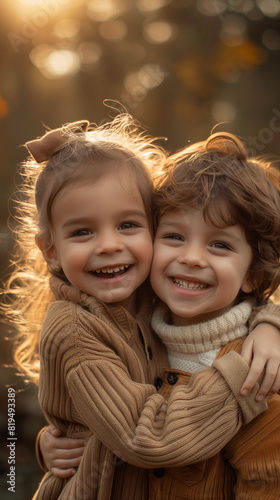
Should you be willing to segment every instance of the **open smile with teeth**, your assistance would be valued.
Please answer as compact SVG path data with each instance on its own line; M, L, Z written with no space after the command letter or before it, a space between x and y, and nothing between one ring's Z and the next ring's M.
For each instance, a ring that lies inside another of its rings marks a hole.
M112 267L101 268L94 271L91 271L91 275L92 274L99 277L100 278L113 278L117 276L119 276L127 272L127 270L132 266L128 265L122 265L122 266L111 268Z
M173 278L172 279L174 284L182 288L186 289L195 290L199 290L203 289L208 288L208 285L206 284L191 282L186 281L184 280Z

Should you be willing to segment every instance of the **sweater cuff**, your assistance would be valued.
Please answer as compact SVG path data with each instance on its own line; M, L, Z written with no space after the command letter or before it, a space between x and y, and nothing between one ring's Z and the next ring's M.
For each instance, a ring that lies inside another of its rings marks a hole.
M35 447L36 458L38 463L40 467L44 472L48 472L48 470L44 461L43 456L41 452L40 445L40 438L43 433L47 428L47 426L44 426L39 432L36 438Z
M240 355L234 351L232 351L213 362L213 367L217 369L226 381L237 400L243 414L244 422L245 424L250 422L254 418L268 408L266 398L261 402L256 402L255 397L259 388L259 384L255 384L253 388L248 396L243 396L240 394L240 390L244 382L249 371L249 367L245 360Z
M275 304L269 301L266 305L255 307L252 312L249 319L249 332L251 332L258 324L263 323L268 323L274 326L280 330L280 304Z

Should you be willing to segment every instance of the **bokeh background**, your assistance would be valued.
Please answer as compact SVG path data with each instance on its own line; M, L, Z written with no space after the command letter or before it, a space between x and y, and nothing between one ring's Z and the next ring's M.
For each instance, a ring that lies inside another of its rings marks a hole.
M142 123L152 135L169 139L161 142L171 153L185 145L206 138L216 124L223 122L217 129L235 133L244 138L253 154L279 155L280 131L280 23L280 0L11 0L1 0L0 10L0 264L2 281L7 276L9 256L13 243L7 224L8 212L8 200L13 191L16 165L25 158L25 149L20 146L30 139L43 135L45 127L55 128L67 122L84 119L99 123L108 117L108 107L104 106L104 100L115 100ZM7 482L8 463L7 432L7 383L21 390L23 385L13 369L3 366L11 363L11 343L3 339L13 335L8 326L3 324L1 328L0 358L2 367L0 376L1 386L1 476L0 491L1 499L28 500L35 491L42 474L34 458L34 443L36 434L44 423L37 401L36 388L30 387L16 394L16 493L9 492Z

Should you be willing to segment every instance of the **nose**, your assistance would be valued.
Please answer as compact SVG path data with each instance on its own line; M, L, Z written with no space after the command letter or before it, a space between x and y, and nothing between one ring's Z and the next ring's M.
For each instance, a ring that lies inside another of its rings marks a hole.
M123 250L124 246L120 235L115 231L107 230L103 230L98 236L96 242L95 252L97 255L108 254L114 254L115 252L119 252Z
M178 258L178 260L180 264L184 264L191 268L196 267L204 268L207 266L207 262L205 253L205 249L200 245L196 244L193 244L189 243L191 244L187 244L180 250L182 250Z

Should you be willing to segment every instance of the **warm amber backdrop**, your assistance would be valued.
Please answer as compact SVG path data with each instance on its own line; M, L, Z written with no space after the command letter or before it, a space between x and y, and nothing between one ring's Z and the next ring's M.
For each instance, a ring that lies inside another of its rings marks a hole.
M250 141L254 153L280 155L280 102L279 91L280 65L279 0L19 0L1 0L0 13L0 255L1 278L5 276L13 240L6 224L8 199L13 190L16 164L24 159L25 151L20 145L44 132L44 125L54 128L64 123L84 118L97 122L108 117L108 111L102 103L106 99L115 99L145 125L153 135L167 137L166 148L173 151L190 142L205 139L217 122L226 121L220 128L237 134ZM15 382L14 372L4 367L0 375L1 385L1 499L27 500L35 490L41 473L34 460L33 445L35 435L43 421L36 400L34 388L17 395L17 445L16 494L7 492L7 431L6 384ZM9 346L3 339L7 329L1 328L1 363L10 362Z

